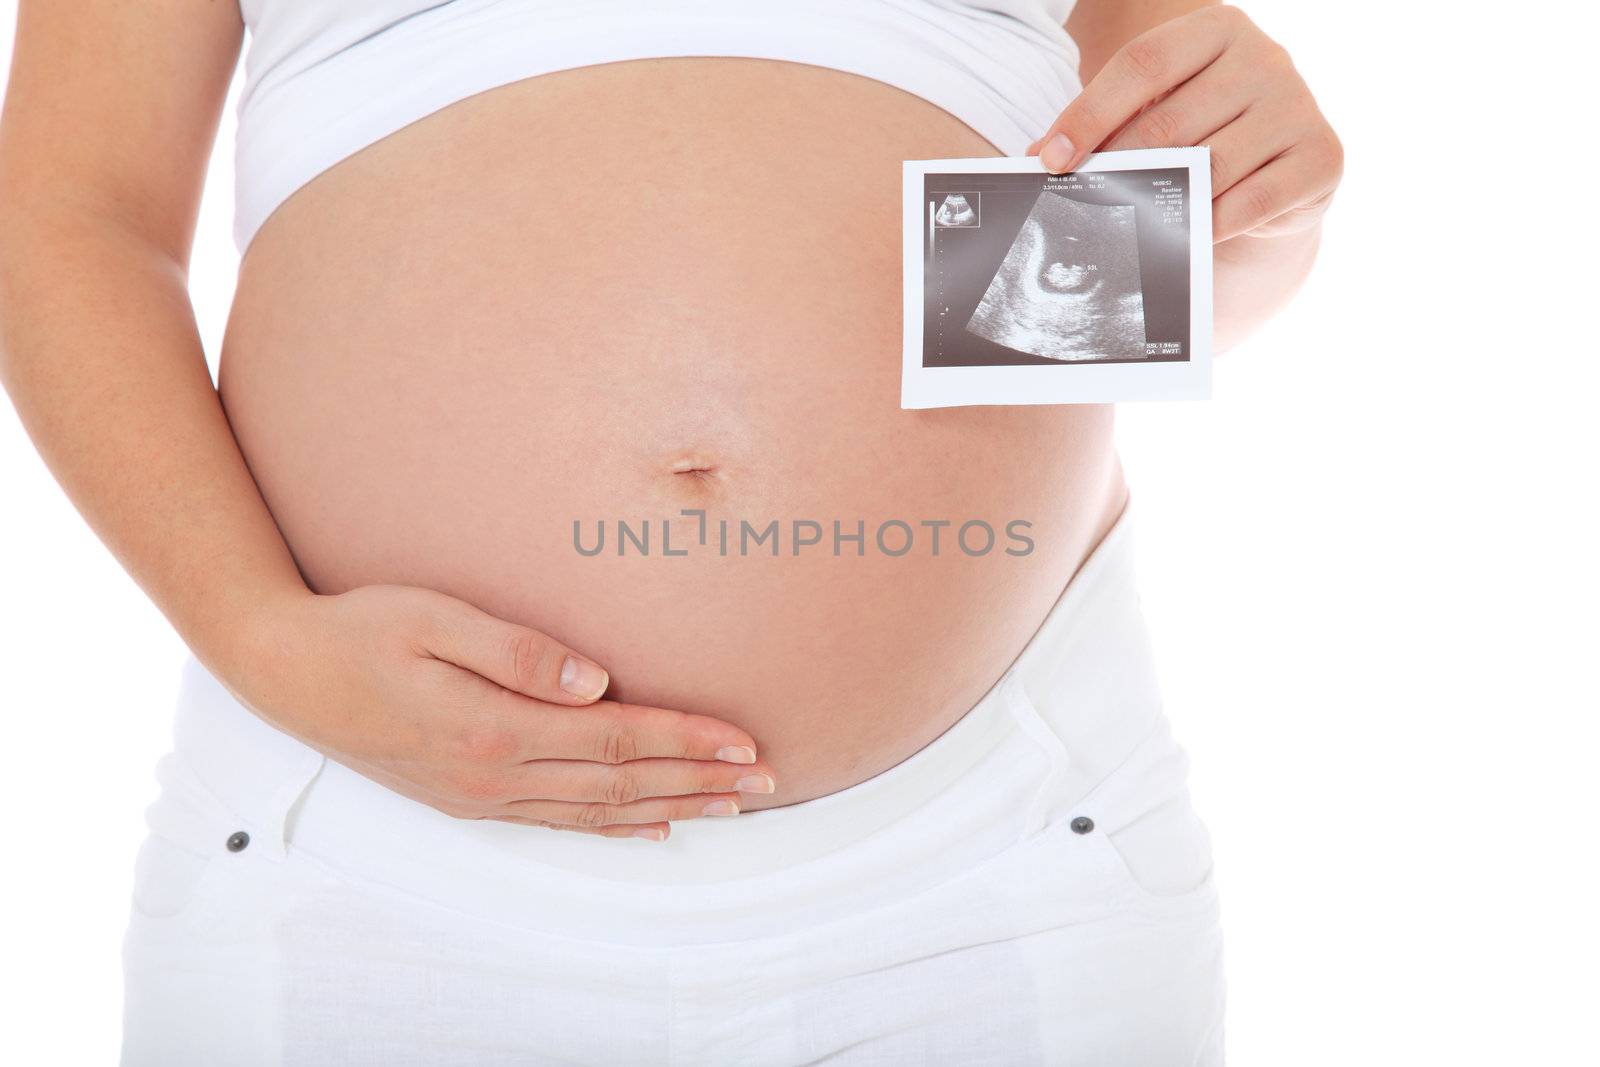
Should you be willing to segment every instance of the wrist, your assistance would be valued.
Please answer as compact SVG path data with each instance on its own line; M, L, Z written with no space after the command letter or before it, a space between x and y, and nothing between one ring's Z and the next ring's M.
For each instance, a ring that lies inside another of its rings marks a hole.
M1240 234L1214 245L1214 258L1236 264L1243 264L1261 260L1279 262L1313 258L1321 240L1323 219L1319 218L1301 228L1272 235Z
M300 654L307 633L306 612L321 598L301 582L241 597L236 604L219 611L213 623L200 628L200 635L188 642L193 654L246 705L271 688L271 679Z
M1320 244L1322 229L1320 221L1309 228L1278 236L1240 235L1214 246L1214 320L1213 355L1219 355L1238 345L1291 300L1312 269Z

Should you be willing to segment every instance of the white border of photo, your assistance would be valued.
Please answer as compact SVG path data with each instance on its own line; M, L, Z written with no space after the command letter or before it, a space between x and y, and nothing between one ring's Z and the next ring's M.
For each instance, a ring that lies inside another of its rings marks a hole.
M976 405L1099 403L1142 400L1196 400L1210 397L1212 330L1212 233L1209 149L1203 146L1092 153L1074 172L1117 171L1180 167L1188 169L1190 269L1190 355L1187 361L1117 362L1071 361L1055 366L923 367L924 275L924 177L930 174L1037 173L1044 171L1037 157L1013 157L903 161L903 282L904 312L901 408L916 409Z

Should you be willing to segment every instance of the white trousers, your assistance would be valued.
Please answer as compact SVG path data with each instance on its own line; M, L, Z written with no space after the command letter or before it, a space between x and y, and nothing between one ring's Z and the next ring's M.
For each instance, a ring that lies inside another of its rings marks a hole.
M1188 801L1187 761L1162 712L1131 567L1131 532L1126 514L1069 586L1035 637L985 698L944 734L901 764L843 791L791 806L676 823L666 843L566 833L497 822L456 820L375 784L258 720L192 658L184 665L173 751L162 758L125 939L124 1065L736 1065L1073 1065L1077 1067L1211 1067L1222 1063L1224 990L1219 912L1208 833Z

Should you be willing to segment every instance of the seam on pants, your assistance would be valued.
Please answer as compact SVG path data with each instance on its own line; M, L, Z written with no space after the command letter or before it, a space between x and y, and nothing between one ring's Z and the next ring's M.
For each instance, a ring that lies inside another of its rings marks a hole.
M665 1063L670 1067L675 1064L674 1049L674 1035L678 1025L677 1008L677 971L679 952L675 949L669 951L666 957L667 1004Z
M1224 995L1211 1024L1206 1031L1191 1067L1224 1067L1226 1060L1226 1003Z
M273 795L268 813L271 820L273 856L280 861L286 856L292 840L293 827L305 800L323 772L329 757L319 752L309 766L284 783Z
M1022 686L1020 675L1014 670L1006 676L1004 683L1007 706L1013 717L1028 735L1040 745L1049 761L1049 767L1029 803L1028 811L1021 824L1016 841L1023 840L1044 828L1047 822L1045 810L1054 789L1064 777L1071 762L1071 756L1062 740L1049 728L1032 704Z
M1026 731L1045 748L1052 764L1035 793L1017 840L1022 841L1046 829L1050 823L1048 810L1056 801L1055 788L1063 781L1073 764L1071 748L1043 717L1026 693L1019 675L1008 678L1007 705ZM1064 812L1074 810L1094 799L1105 784L1127 768L1150 741L1164 729L1170 729L1170 722L1160 714L1146 731L1140 735L1123 756L1095 780L1088 783L1084 794L1062 807Z

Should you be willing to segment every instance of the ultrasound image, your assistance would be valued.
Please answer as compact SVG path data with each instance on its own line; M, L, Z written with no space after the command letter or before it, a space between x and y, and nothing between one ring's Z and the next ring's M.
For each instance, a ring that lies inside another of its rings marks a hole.
M923 368L1028 366L1081 367L1094 376L1093 365L1189 362L1191 355L1189 169L1170 166L1076 172L1061 176L1037 172L945 172L924 174L919 213L924 255L920 280L923 318L919 344Z
M1040 194L965 327L968 332L1013 350L1055 360L1140 359L1146 356L1145 318L1135 206L1085 203L1045 189Z
M954 193L946 197L936 213L935 220L938 225L945 227L973 226L978 224L977 214L964 194Z

